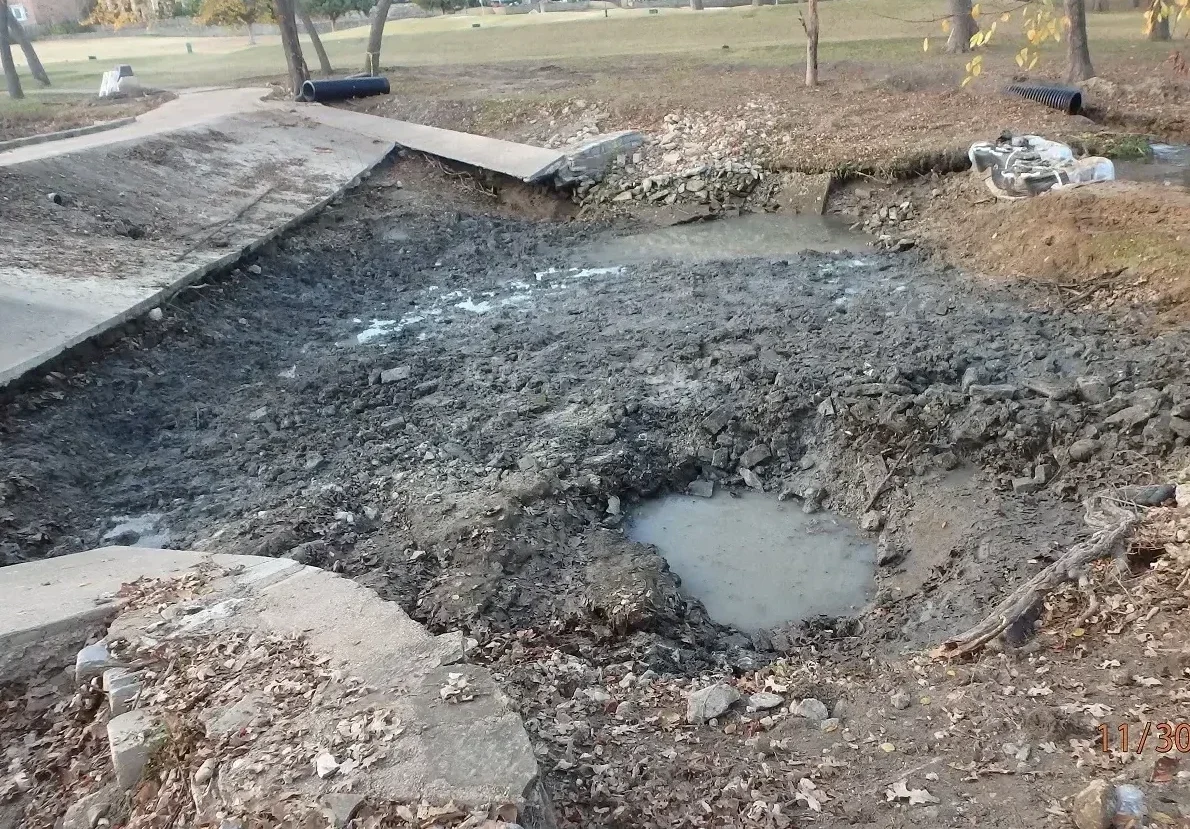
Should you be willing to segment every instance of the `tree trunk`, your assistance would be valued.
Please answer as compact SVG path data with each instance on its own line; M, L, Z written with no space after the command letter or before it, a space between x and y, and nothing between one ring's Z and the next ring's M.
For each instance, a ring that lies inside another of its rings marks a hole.
M1166 8L1164 16L1161 14L1164 5L1162 0L1151 0L1147 14L1149 27L1148 36L1149 41L1171 41L1171 35L1169 13L1172 9Z
M1094 0L1092 8L1092 12L1097 13L1110 13L1110 5L1109 0Z
M388 14L392 4L392 0L379 0L375 10L371 26L367 49L364 71L374 76L379 75L381 71L380 58L383 34Z
M310 38L319 61L321 73L325 76L330 76L333 71L327 54L312 20L304 5L299 5L299 12L302 23ZM294 0L294 2L300 2L300 0Z
M8 12L9 33L18 42L25 56L27 64L34 79L43 86L51 86L50 80L39 58L31 41L9 7Z
M804 26L807 39L806 48L806 71L805 82L807 87L815 87L818 83L818 47L819 33L818 0L809 0Z
M1068 80L1074 82L1086 80L1095 75L1089 52L1086 27L1086 17L1084 0L1065 0L1065 10L1070 23L1070 29L1068 35L1068 59L1069 63Z
M301 49L294 8L295 0L272 0L281 36L283 49L285 53L291 90L295 94L299 93L304 82L310 77Z
M703 0L690 0L690 7L692 10L699 11L704 10L704 5Z
M950 30L945 49L949 53L965 53L970 51L970 38L978 32L978 26L972 14L972 0L950 0L949 4L950 14Z
M10 31L9 23L11 12L8 6L7 0L0 0L0 43L0 65L2 65L10 98L19 99L24 97L20 81L11 52Z
M252 22L248 22L246 25L250 45L256 45L255 33L252 27Z

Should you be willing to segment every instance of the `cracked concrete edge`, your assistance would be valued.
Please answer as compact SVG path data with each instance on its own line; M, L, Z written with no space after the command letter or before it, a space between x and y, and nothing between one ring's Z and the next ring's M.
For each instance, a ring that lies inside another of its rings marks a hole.
M88 135L118 128L133 123L137 120L136 116L130 116L100 123L52 132L21 137L0 142L0 152L43 143Z
M151 295L83 332L70 337L50 348L8 369L0 371L0 389L20 380L31 372L71 350L137 317L141 316L170 299L183 289L199 282L209 276L232 267L236 262L317 215L333 201L360 184L364 177L390 156L396 148L396 143L388 142L383 154L371 161L350 180L325 198L266 233L220 257L196 268Z

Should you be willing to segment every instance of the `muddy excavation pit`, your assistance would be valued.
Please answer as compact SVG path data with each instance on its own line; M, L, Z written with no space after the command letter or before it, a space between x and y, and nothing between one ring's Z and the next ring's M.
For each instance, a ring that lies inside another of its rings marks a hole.
M481 642L530 629L535 642L600 666L629 664L661 676L750 670L806 648L844 661L923 648L976 622L1010 589L1083 534L1081 500L1104 486L1147 482L1186 457L1190 411L1190 335L1155 331L1144 307L1108 316L1051 309L1051 295L1028 287L992 288L912 252L784 250L765 235L764 257L745 257L728 224L663 232L667 258L646 258L640 227L540 221L476 195L407 159L377 171L363 189L223 278L190 290L113 345L7 395L0 431L0 563L11 563L103 545L168 539L169 547L288 557L350 575L395 601L435 632L461 628ZM656 517L673 497L704 504L676 524ZM681 241L716 233L719 261ZM747 569L740 585L716 568L715 552ZM658 555L685 532L698 548ZM715 491L708 502L685 493Z

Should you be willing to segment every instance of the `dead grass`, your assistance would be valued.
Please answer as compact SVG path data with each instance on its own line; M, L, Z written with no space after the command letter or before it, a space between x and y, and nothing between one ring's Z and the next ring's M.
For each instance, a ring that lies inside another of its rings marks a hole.
M31 95L23 100L12 101L7 98L0 100L0 141L37 134L75 128L141 114L174 96L160 95L131 100L103 101L88 96L74 95Z

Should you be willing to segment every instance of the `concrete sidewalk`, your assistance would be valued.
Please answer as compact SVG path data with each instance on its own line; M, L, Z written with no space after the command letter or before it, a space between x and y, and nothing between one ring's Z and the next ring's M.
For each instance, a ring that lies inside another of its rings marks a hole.
M253 669L218 677L216 693L201 693L183 715L207 728L206 751L218 747L222 725L233 721L239 735L236 761L219 767L218 791L227 803L245 803L275 789L293 804L316 804L345 791L378 803L455 804L466 810L511 806L523 826L550 829L555 823L540 783L537 761L519 717L485 668L467 664L465 640L457 633L433 636L395 605L352 581L291 560L124 547L113 547L6 567L0 584L0 679L34 684L75 669L77 650L99 638L112 644L109 665L121 661L117 653L159 652L173 640L194 657L233 648ZM293 687L293 655L274 662L257 657L266 644L292 641L297 636L329 680L315 680L319 690L295 709L288 707L284 689ZM175 678L170 686L168 672L153 667L128 679L144 688L139 716L156 719L169 714L171 702L203 678ZM114 601L121 586L143 579L178 580L188 581L152 585L152 599L124 611ZM356 750L371 754L372 762L347 764L335 775L314 774L314 759L329 747L343 764ZM367 726L362 737L343 728L361 717ZM442 691L453 686L466 689L455 699ZM265 715L247 725L254 705ZM218 670L230 671L220 655Z

